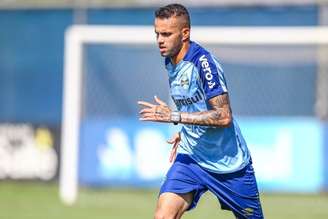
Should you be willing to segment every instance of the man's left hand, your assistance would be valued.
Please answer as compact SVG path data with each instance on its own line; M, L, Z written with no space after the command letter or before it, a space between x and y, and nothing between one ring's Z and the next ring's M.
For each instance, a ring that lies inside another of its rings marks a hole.
M156 96L154 98L157 104L153 104L148 102L142 101L138 101L138 104L144 108L139 112L141 121L145 121L164 122L171 122L171 110L165 102L161 100Z

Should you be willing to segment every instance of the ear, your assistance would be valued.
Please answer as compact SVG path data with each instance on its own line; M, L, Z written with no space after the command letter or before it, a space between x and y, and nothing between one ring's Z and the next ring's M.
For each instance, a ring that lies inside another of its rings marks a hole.
M190 38L190 28L185 27L185 28L182 29L182 40L184 41L188 41Z

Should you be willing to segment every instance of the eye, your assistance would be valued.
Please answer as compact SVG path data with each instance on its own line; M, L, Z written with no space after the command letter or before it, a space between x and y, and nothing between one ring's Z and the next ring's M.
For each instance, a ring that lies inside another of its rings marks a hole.
M168 37L173 33L165 32L161 34L165 37Z

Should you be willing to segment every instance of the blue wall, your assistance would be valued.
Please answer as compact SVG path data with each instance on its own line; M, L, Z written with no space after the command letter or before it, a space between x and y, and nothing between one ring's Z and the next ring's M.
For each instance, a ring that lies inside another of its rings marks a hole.
M21 11L0 11L0 25L2 29L0 37L0 121L33 122L39 122L57 124L60 122L61 113L62 91L63 55L64 41L63 35L66 28L72 24L72 11L58 10L45 11L41 10L23 10Z
M106 185L145 186L159 186L163 179L166 172L170 165L168 161L170 151L170 147L165 141L180 127L174 127L164 124L142 123L134 118L123 118L119 120L84 120L82 128L80 154L79 175L80 182L85 185L100 186ZM295 192L320 192L324 183L323 170L324 166L322 154L323 148L323 131L322 124L314 119L301 117L293 118L237 118L253 158L253 163L260 189L264 191Z
M31 122L59 124L61 119L62 85L64 34L65 29L73 23L73 10L0 10L0 24L1 28L0 43L0 122ZM218 8L191 8L192 25L267 25L271 26L280 25L318 25L318 9L314 7L306 7L252 7L240 8L236 7ZM154 8L147 8L119 9L93 9L88 11L88 24L133 24L152 25Z

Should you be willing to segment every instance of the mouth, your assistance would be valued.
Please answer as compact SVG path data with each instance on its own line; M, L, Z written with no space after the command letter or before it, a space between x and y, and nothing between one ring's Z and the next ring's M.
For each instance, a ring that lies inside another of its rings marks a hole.
M160 46L159 49L161 53L165 52L166 51L166 47Z

